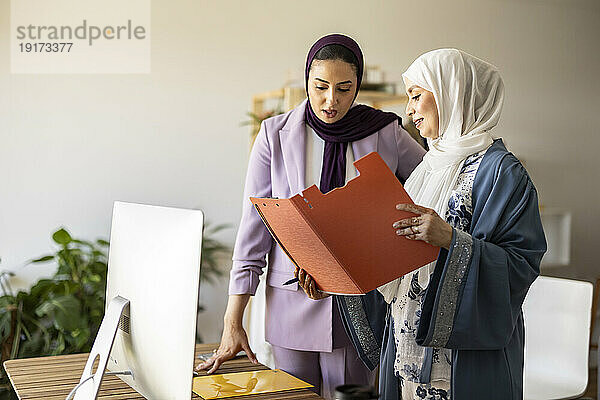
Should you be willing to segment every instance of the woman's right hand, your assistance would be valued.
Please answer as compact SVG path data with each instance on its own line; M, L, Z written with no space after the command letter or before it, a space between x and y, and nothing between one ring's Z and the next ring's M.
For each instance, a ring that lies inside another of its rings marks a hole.
M199 364L196 368L197 371L207 371L207 374L211 374L217 370L222 363L235 357L238 352L244 350L252 363L258 364L255 354L251 350L248 341L246 333L242 326L238 324L225 323L224 329L220 345L213 355L207 360Z
M325 293L318 289L314 280L305 270L304 270L297 267L294 274L297 279L298 277L298 282L309 298L313 300L320 300L330 296L329 294Z

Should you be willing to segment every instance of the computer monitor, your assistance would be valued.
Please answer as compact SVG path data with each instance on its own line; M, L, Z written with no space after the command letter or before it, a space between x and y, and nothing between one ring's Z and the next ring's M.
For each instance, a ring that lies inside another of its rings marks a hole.
M151 399L172 400L189 399L192 391L198 296L200 272L203 215L201 211L127 203L115 201L113 213L110 242L106 299L107 311L94 346L101 341L109 341L105 338L114 334L114 340L108 361L103 359L102 350L93 349L90 358L95 357L111 371L130 371L130 375L119 375L120 378L145 397ZM91 385L85 390L77 390L75 400L92 390ZM118 299L121 307L116 314L113 309ZM111 329L104 327L106 321L106 326L119 324Z

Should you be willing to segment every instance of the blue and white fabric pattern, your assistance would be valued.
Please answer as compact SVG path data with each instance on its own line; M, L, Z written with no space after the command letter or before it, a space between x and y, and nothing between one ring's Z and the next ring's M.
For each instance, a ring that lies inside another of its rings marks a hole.
M410 288L406 294L400 298L395 298L391 307L400 307L402 311L401 318L393 321L394 336L397 351L394 366L394 371L398 378L403 400L410 399L424 400L443 399L450 399L451 357L451 350L433 347L432 351L430 383L422 383L422 370L429 367L424 364L426 348L418 345L415 340L416 332L421 316L421 307L426 288L421 286L419 277L416 273L407 275L411 279ZM487 149L468 157L461 168L459 177L449 199L445 219L451 226L456 229L459 236L453 246L468 246L470 239L469 231L473 212L472 199L472 190L474 179L481 161ZM457 279L463 279L459 275L464 272L457 264ZM459 250L454 254L462 254ZM461 258L471 258L467 255ZM469 247L466 251L471 252ZM463 260L459 262L464 264Z

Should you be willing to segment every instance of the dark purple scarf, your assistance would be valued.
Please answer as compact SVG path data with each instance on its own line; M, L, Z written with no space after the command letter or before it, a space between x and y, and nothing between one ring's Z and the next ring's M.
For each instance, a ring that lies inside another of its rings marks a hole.
M325 193L337 187L345 185L346 159L346 154L348 142L353 142L364 138L378 131L390 123L400 118L395 114L390 112L384 112L365 105L358 105L351 107L344 117L335 123L325 123L316 116L308 102L306 106L305 115L306 122L325 143L320 185L320 190ZM355 99L361 84L364 66L362 51L356 42L348 36L337 34L333 34L322 37L312 46L308 54L305 70L305 84L308 97L308 79L310 66L317 52L322 48L328 45L335 44L342 45L351 51L356 57L358 61L357 81Z

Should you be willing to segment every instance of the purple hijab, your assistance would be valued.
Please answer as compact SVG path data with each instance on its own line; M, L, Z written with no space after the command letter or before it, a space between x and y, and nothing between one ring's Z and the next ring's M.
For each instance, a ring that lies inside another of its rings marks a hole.
M365 105L358 105L351 107L343 118L333 123L325 123L317 117L308 102L305 112L306 123L314 130L319 137L325 141L325 146L320 184L320 190L325 193L337 187L345 185L346 155L348 143L362 139L378 131L395 120L400 120L395 113L381 111ZM305 70L305 84L308 97L308 80L310 67L317 52L327 45L337 44L345 47L353 53L358 61L357 82L357 90L354 98L355 100L361 83L364 68L362 51L356 42L348 36L337 34L331 34L321 38L312 46L308 54Z

